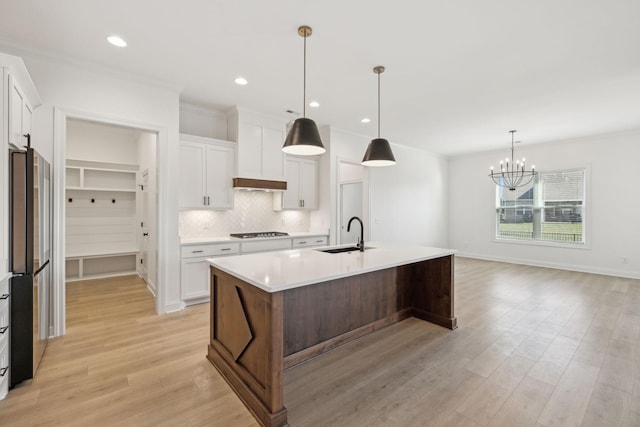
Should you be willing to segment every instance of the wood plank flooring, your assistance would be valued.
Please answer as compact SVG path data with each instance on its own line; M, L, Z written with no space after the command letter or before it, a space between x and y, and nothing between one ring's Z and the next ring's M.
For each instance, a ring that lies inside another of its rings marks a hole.
M453 331L410 318L325 354L285 373L285 400L291 426L640 426L640 281L579 273L460 258L456 260L456 306L459 328ZM71 283L67 286L68 334L50 343L36 378L14 389L0 404L0 425L23 426L79 425L158 426L257 426L254 419L205 358L208 332L208 303L159 317L153 313L153 301L140 278L128 277Z

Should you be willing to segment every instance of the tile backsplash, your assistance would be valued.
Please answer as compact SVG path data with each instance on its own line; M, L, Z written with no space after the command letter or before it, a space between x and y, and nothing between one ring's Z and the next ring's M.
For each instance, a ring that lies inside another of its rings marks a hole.
M235 191L234 198L234 209L225 211L196 210L190 211L181 211L179 215L179 228L180 236L184 238L211 237L225 236L230 233L243 232L275 231L294 232L305 232L310 230L310 213L306 211L273 211L273 193L262 191Z

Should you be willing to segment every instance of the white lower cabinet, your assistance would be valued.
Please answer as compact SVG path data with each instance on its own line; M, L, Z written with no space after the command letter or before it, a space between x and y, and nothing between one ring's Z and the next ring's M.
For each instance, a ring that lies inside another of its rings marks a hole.
M327 246L328 236L324 235L314 235L306 237L300 237L265 239L247 239L238 241L220 242L197 244L184 244L181 248L181 298L186 306L210 301L210 265L206 260L213 257L275 251L300 248L306 248L322 246Z
M247 253L266 252L282 250L291 249L291 238L286 238L284 239L276 239L254 240L243 241L241 245L241 251L243 254Z
M292 249L300 248L304 248L324 246L328 244L328 236L313 236L311 237L298 237L292 239Z
M223 243L215 243L196 245L186 245L182 246L181 255L181 298L186 305L190 305L205 302L209 300L210 291L209 286L209 265L206 259L213 257L239 254L240 246L238 242L225 242Z
M8 275L4 278L0 277L0 400L7 396L8 390L9 366L9 336L10 332L9 327L9 323L10 319L9 314L9 297L10 299L8 282L10 276Z

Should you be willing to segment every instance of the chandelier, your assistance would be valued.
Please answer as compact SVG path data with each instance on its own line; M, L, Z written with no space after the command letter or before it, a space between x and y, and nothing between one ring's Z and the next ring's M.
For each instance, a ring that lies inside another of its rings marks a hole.
M495 184L508 188L511 191L515 191L516 188L524 186L530 183L536 175L535 167L533 164L530 171L526 170L525 161L525 157L520 160L514 160L514 135L517 130L510 130L511 136L511 164L509 158L507 157L504 162L500 160L500 170L495 172L493 167L491 165L489 177L491 177Z

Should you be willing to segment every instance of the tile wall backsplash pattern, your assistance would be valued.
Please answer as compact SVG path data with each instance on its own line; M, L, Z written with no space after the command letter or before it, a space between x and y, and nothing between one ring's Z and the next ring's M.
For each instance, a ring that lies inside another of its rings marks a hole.
M305 232L310 230L310 214L306 211L273 211L273 196L271 192L257 191L235 191L234 198L234 210L220 211L199 210L195 211L181 211L179 217L179 224L180 236L184 238L211 237L225 236L230 233L241 232L275 231L294 232Z

